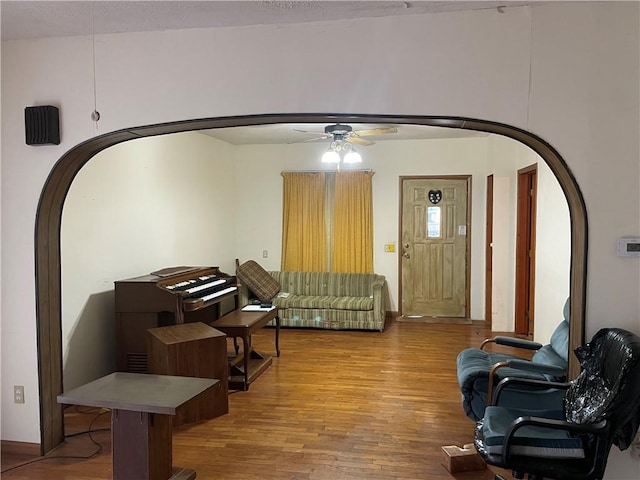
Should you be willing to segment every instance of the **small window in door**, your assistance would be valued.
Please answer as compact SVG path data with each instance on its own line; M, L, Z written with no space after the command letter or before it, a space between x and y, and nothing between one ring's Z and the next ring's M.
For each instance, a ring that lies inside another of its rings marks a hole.
M427 208L427 238L441 238L441 207L437 206L431 206Z

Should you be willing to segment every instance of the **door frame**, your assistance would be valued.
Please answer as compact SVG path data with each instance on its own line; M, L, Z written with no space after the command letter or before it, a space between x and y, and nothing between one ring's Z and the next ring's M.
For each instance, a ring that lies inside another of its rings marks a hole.
M465 226L466 224L465 255L465 319L470 319L470 304L471 238L472 178L472 174L467 175L421 175L399 176L399 204L398 227L398 245L402 246L403 205L404 199L404 181L413 180L466 180L467 208ZM403 288L402 255L398 254L398 312L399 316L403 316L403 300L402 296ZM398 248L399 252L403 248Z
M515 272L515 334L529 337L533 335L535 320L535 298L536 218L537 186L537 163L518 170L517 175L516 253Z
M485 320L489 328L491 328L492 316L492 293L493 271L493 216L494 174L489 174L486 179L486 191L485 228Z

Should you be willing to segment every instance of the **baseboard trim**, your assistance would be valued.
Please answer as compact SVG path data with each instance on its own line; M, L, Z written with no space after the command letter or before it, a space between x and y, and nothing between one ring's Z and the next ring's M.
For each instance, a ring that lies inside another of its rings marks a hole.
M472 324L472 320L467 318L461 317L412 317L400 316L395 320L399 322L410 323L440 324Z
M20 442L14 441L10 441L2 440L0 443L0 448L4 454L5 453L20 455L28 455L37 457L40 456L40 444L36 443Z

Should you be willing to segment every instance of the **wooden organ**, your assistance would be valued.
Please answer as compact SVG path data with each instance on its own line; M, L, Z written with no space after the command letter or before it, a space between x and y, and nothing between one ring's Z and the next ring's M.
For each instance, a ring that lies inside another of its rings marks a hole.
M228 310L238 309L238 290L236 277L220 271L218 267L189 267L183 266L163 269L146 275L114 282L115 286L116 337L117 347L117 371L137 373L147 373L147 330L152 328L194 322L210 323L225 313L220 306L224 303L233 301L233 307Z

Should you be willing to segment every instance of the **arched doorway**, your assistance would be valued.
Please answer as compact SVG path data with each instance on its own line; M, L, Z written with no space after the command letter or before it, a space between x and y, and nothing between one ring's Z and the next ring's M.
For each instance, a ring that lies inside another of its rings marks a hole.
M41 431L41 452L45 454L64 441L63 407L57 403L57 396L62 390L61 284L60 233L63 206L68 191L77 173L97 153L116 144L139 138L195 130L279 123L391 123L449 127L474 130L506 136L518 141L535 151L551 168L566 196L571 220L571 254L570 277L571 317L570 350L582 344L584 337L587 237L587 221L585 205L577 183L560 155L545 141L530 133L512 126L481 120L455 117L402 116L392 115L280 114L212 118L145 126L121 130L90 139L67 152L53 168L43 188L37 210L35 236L36 305ZM575 376L579 370L575 360L570 358L570 375Z

